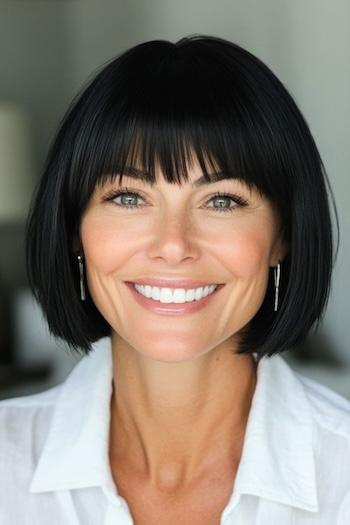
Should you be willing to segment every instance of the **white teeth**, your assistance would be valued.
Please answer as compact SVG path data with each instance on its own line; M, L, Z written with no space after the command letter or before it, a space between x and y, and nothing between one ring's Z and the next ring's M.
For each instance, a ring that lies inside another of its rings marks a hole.
M160 301L162 303L183 303L188 302L197 301L206 296L212 293L217 287L217 285L207 285L207 286L189 290L181 289L165 288L153 287L149 285L145 285L133 284L134 288L141 294L145 296L154 300Z

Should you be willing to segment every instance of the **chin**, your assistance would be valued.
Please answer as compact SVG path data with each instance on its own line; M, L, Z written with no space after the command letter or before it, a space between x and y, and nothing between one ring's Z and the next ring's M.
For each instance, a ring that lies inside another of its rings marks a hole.
M143 348L140 352L144 357L161 362L168 363L174 363L190 361L198 357L199 357L200 353L193 352L189 352L188 349L181 351L177 346L172 352L169 348L169 344L163 349L159 349L155 350L154 348L148 352Z

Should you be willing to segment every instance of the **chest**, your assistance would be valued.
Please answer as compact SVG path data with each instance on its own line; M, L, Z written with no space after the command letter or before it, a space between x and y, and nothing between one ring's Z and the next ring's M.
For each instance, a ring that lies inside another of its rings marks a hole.
M120 478L117 483L118 493L126 500L135 525L219 525L222 513L231 496L234 481L232 473L224 477L215 478L204 480L194 488L177 494L157 491L140 483Z

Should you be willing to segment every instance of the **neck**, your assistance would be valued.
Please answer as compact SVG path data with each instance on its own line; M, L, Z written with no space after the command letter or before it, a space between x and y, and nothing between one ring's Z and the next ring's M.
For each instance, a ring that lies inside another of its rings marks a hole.
M113 393L111 401L110 458L112 467L123 468L147 479L152 486L160 488L170 488L188 485L215 465L237 465L240 459L249 412L256 385L256 364L253 356L234 354L231 345L224 345L192 361L169 363L149 359L114 338L113 347Z

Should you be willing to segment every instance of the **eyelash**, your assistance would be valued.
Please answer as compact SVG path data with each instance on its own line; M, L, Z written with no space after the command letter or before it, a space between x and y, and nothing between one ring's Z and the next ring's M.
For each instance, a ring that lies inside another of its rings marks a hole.
M223 192L217 192L208 200L210 201L216 198L220 197L229 198L233 200L238 205L231 208L211 208L215 211L222 212L232 212L239 207L243 207L247 205L247 201L237 195L230 194ZM122 195L133 195L145 200L138 192L132 191L127 188L123 188L117 191L113 190L105 196L104 201L111 201ZM134 205L125 205L114 203L118 206L122 208L136 209L140 206Z

